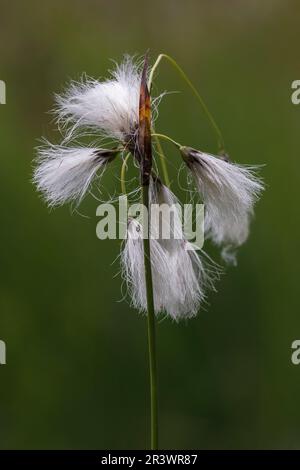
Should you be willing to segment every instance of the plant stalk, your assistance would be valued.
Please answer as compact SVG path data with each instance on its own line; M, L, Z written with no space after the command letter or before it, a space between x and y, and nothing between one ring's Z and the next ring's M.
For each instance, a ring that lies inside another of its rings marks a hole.
M145 282L146 286L148 338L149 360L150 384L150 399L151 421L151 450L156 450L158 447L158 416L157 393L156 343L155 336L155 318L153 286L151 263L151 254L150 239L151 231L149 189L152 167L151 121L151 99L147 84L148 55L146 53L141 80L139 108L138 150L137 156L140 163L141 173L142 200L144 208L147 210L147 231L144 224L143 242L144 254Z
M170 188L170 180L167 166L166 161L166 157L163 150L159 137L155 134L152 134L156 143L157 148L159 157L165 185L169 188ZM153 130L154 133L154 127L152 130Z
M166 54L160 54L157 59L152 68L149 76L148 85L150 92L152 85L154 74L160 63L164 59L170 63L177 71L181 77L187 84L190 88L196 97L201 106L209 121L211 126L215 133L217 138L219 153L225 152L225 145L223 137L221 132L212 115L208 109L204 101L199 93L187 75L174 59L170 56Z
M123 161L121 169L120 181L121 185L121 192L124 194L126 194L126 188L125 175L127 167L127 163L129 158L131 155L130 151L126 156L124 160Z
M181 146L181 144L180 144L168 136L163 134L157 133L152 133L151 135L152 137L156 137L160 139L162 139L169 142L173 144L178 148L182 147Z
M158 411L157 388L157 375L156 352L156 341L155 318L152 275L151 264L150 239L149 200L149 185L142 185L142 197L143 205L147 208L148 214L148 233L143 236L144 255L145 279L146 284L147 306L148 313L147 317L148 337L149 367L150 377L150 397L151 419L151 450L158 450Z

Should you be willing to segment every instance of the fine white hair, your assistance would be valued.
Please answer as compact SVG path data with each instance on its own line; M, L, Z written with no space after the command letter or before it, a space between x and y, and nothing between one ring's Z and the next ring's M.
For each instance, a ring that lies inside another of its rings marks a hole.
M178 246L178 240L184 240L184 235L182 227L182 208L178 199L172 191L167 187L156 177L150 177L150 183L149 190L151 209L151 216L155 213L156 217L152 220L151 227L151 236L154 238L159 238L162 245L170 251L176 250ZM161 217L159 217L159 213L161 210ZM164 235L168 235L165 238Z
M104 169L106 163L112 159L114 155L112 151L93 148L86 148L80 147L76 148L53 145L48 143L48 145L38 149L37 165L34 171L33 181L50 206L56 206L75 200L79 203L82 199L89 188L99 169Z
M255 203L264 187L262 182L255 172L259 167L238 165L217 157L188 148L182 148L183 155L194 177L196 185L203 198L205 209L205 233L212 239L215 244L224 246L222 254L225 261L235 263L234 249L244 243L248 237L250 221L253 214L253 208Z
M192 317L196 315L199 310L201 303L205 298L205 292L207 288L214 289L214 281L219 278L219 273L218 266L214 263L204 262L205 253L201 250L196 251L192 244L186 240L182 226L182 210L180 202L173 192L156 178L151 178L150 183L150 200L151 204L159 204L161 207L165 205L172 207L173 218L166 218L161 220L162 232L165 232L164 224L168 225L170 235L170 239L160 239L159 242L163 247L167 256L168 264L168 272L165 277L169 283L168 289L170 293L168 299L168 303L165 307L166 312L175 320ZM158 230L151 225L151 229L156 234Z
M143 239L143 227L137 219L129 218L128 225L127 236L124 247L121 253L121 262L122 272L127 284L132 304L134 307L143 312L147 312L147 302L145 278ZM166 286L164 283L164 277L167 270L168 263L165 252L157 240L150 239L152 275L154 294L154 303L156 313L160 312L167 292L164 292Z
M71 124L70 135L78 128L88 128L102 132L106 136L122 141L126 140L135 133L138 126L139 112L139 98L141 75L139 65L129 56L125 56L124 61L115 68L110 79L101 82L101 81L90 78L83 77L80 82L72 82L65 94L56 96L57 107L56 110L59 124L67 127Z
M211 269L207 269L200 254L194 250L189 242L182 237L177 239L172 237L176 233L172 230L171 239L163 239L157 238L158 228L151 225L151 235L150 242L151 262L154 296L155 314L165 313L173 319L177 321L195 316L199 310L201 302L205 299L205 287L213 287L213 281L217 276L217 270L215 265L211 265ZM121 263L123 276L126 280L133 306L142 312L147 312L147 303L144 264L143 231L141 223L135 219L129 219L127 237L121 255ZM150 187L150 199L151 203L169 204L178 203L177 199L171 191L160 183L155 183L152 179ZM176 221L174 225L175 232L179 229ZM175 214L174 221L180 217Z

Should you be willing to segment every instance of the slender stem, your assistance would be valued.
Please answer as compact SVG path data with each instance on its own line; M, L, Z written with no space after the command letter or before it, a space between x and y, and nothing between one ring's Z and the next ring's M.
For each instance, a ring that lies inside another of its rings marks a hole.
M130 151L126 156L122 163L120 179L121 185L121 190L123 194L126 194L126 190L125 175L127 166L127 162L129 158L131 155Z
M160 141L158 137L154 136L155 141L157 146L158 152L159 158L160 156L160 160L162 171L165 184L169 189L170 186L170 180L167 166L166 162L166 158L162 147Z
M152 129L154 133L151 135L153 136L158 150L158 154L160 158L160 161L164 179L164 181L167 187L170 187L170 180L166 163L166 158L162 147L160 141L160 137L159 139L158 134L155 134L154 129Z
M170 180L169 178L168 171L166 163L166 158L161 145L160 143L160 139L162 139L173 143L178 149L181 145L175 141L171 138L163 134L157 133L156 134L153 128L153 132L151 135L155 140L157 146L164 178L164 181L167 187L170 187Z
M157 59L152 68L149 76L148 85L150 91L151 89L154 74L162 59L166 59L177 71L183 79L188 85L191 89L199 102L217 136L219 151L224 153L225 149L225 145L223 137L221 132L213 117L209 111L204 101L199 93L191 81L181 67L177 63L173 58L166 54L160 54Z
M151 266L150 237L149 205L149 185L142 185L142 197L143 205L148 209L148 233L143 236L144 254L145 278L146 284L147 306L148 314L147 318L148 332L149 367L150 371L150 394L151 416L151 450L158 450L158 414L157 391L157 377L156 354L155 316L154 306L153 289Z
M181 144L180 144L168 136L163 134L157 133L152 133L151 136L153 137L157 137L164 140L168 141L172 143L178 148L182 147L181 146Z

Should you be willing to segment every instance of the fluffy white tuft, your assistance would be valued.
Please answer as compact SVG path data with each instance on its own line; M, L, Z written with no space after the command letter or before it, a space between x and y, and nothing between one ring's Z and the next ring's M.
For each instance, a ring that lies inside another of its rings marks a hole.
M212 287L213 277L217 275L216 266L211 266L211 272L207 270L199 254L194 251L188 241L183 238L157 239L158 228L151 226L151 236L150 243L155 312L158 314L164 312L176 321L189 318L196 315L205 296L205 288L208 286ZM128 225L127 239L121 255L122 272L128 286L133 306L143 312L147 312L146 290L144 268L143 231L141 224L135 219L130 219ZM151 181L150 197L151 203L170 204L179 204L173 193L160 183L157 185ZM172 232L173 234L179 229L176 219L180 216L175 214Z
M143 237L142 233L143 229L139 221L135 219L129 219L128 224L127 237L124 248L121 254L121 263L123 275L126 281L133 306L141 311L146 312L147 310L146 288L145 281L144 262ZM164 290L164 277L167 270L167 261L165 253L157 240L152 239L150 242L151 250L152 272L153 284L155 296L155 309L157 313L161 310L162 303L164 295L162 291Z
M73 148L50 144L46 147L38 148L37 166L34 171L33 181L36 185L38 190L43 194L50 206L62 205L66 202L76 200L80 202L84 196L97 172L100 168L104 168L105 164L112 158L113 152L94 148Z
M170 239L159 239L160 244L164 249L167 257L168 265L168 272L164 274L168 282L168 290L169 294L165 307L165 311L175 320L192 317L196 315L199 310L201 302L205 300L205 291L207 287L213 288L214 280L218 279L218 272L217 265L205 263L201 257L200 252L196 252L191 243L186 240L183 232L181 206L177 198L172 191L160 182L151 178L150 187L150 200L151 204L159 204L160 208L165 205L173 208L173 215L170 219L167 217L161 219L162 234L167 228L170 234ZM156 234L158 230L154 228L152 223L151 229Z
M140 79L141 81L140 67L135 63L131 57L126 56L124 61L112 72L112 78L103 82L93 79L83 78L81 82L72 82L69 88L63 96L56 96L58 121L64 125L73 125L71 132L81 127L95 128L106 136L115 138L122 141L128 140L136 131L138 124L139 101Z
M164 185L156 178L151 177L149 190L150 192L150 201L152 210L151 215L155 215L151 224L151 236L154 238L159 238L162 245L170 251L176 250L178 246L178 240L184 240L184 237L182 225L182 208L180 202L171 190Z
M184 149L183 153L192 172L198 189L202 195L205 206L205 232L216 244L225 246L222 253L223 258L228 262L235 263L235 257L232 250L246 241L249 233L249 227L254 205L264 187L262 182L255 174L256 167L244 166L231 163L220 158L191 149Z

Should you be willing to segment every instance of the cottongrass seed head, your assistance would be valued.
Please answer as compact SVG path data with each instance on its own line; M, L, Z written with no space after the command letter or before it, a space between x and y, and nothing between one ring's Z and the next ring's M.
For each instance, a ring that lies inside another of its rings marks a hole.
M139 146L141 116L148 115L149 134L148 139L152 163L151 128L161 95L155 99L149 100L147 113L141 113L140 101L142 85L147 93L147 59L142 72L141 63L126 55L123 62L116 66L109 79L102 81L84 77L78 82L72 82L64 94L56 96L56 120L63 139L61 145L54 145L46 141L38 148L33 181L50 206L57 206L69 202L80 203L94 181L100 176L106 167L119 153L130 152L135 165L142 170L143 164ZM150 206L157 205L159 209L172 207L172 218L150 219L150 247L155 309L156 314L165 313L176 321L194 316L205 299L206 288L214 288L214 282L219 276L218 266L210 260L203 250L195 251L191 243L185 238L182 227L181 206L177 198L169 188L162 183L158 175L154 174L150 166L147 186L150 178L149 194ZM205 205L205 232L216 244L221 246L223 257L229 262L235 259L232 251L247 239L254 204L263 189L263 184L255 174L255 167L241 166L211 155L177 144L179 149L194 179ZM128 286L133 306L144 313L147 309L143 236L144 232L140 219L128 218L127 238L123 243L121 258L122 272ZM78 139L95 133L100 140L110 141L114 148L100 148L96 146L79 146ZM176 144L175 140L167 138Z
M33 181L51 207L76 200L79 204L95 178L120 150L85 147L72 147L72 141L81 135L79 131L84 135L90 131L96 131L101 138L109 137L122 142L122 144L134 147L134 137L137 131L139 115L139 93L141 73L140 65L129 56L125 56L124 62L116 66L111 78L102 82L92 79L84 78L79 82L72 82L66 92L62 95L56 95L56 107L55 111L58 124L64 135L63 145L55 145L44 140L44 145L38 148Z
M214 282L219 276L219 270L216 264L204 261L205 253L197 253L183 235L181 219L177 212L179 203L175 195L164 185L156 179L151 178L150 189L150 196L151 204L158 204L161 209L164 205L172 208L173 217L151 220L151 235L150 242L155 314L165 313L176 321L190 318L196 315L199 310L201 302L205 301L205 294L206 288L213 288ZM127 283L133 306L142 312L147 312L147 303L144 264L143 239L142 235L143 231L141 223L136 219L130 218L128 224L127 238L121 256L121 263L123 276ZM163 238L161 234L166 234L170 231L170 238Z
M253 207L264 187L262 181L254 172L259 168L255 167L238 165L230 162L226 159L201 152L188 147L181 147L181 152L194 178L197 188L203 199L205 210L205 234L212 239L215 244L223 247L222 255L225 260L234 264L236 262L234 250L239 246L245 242L248 237L251 218L253 214Z
M69 129L69 137L73 135L75 131L81 128L99 132L104 136L115 139L124 143L130 142L137 131L139 122L139 96L141 80L141 68L138 62L135 62L133 58L129 56L125 56L124 61L113 70L111 74L111 78L104 81L83 77L80 82L72 82L65 94L56 96L57 107L56 108L57 119L60 127Z
M67 147L49 144L38 149L37 165L34 171L33 180L37 188L43 195L50 206L55 206L76 200L79 203L83 198L99 170L104 170L105 166L116 156L116 151L104 149L77 147Z
M199 309L201 301L205 299L204 284L208 282L208 275L205 270L203 262L196 252L188 249L188 242L184 240L178 240L178 249L170 251L157 239L151 238L150 243L155 314L165 313L174 320L187 319L196 315ZM121 265L123 276L126 281L129 291L132 305L141 312L147 312L147 303L142 232L142 225L135 219L129 219L127 237L121 255Z
M45 140L43 145L37 149L37 155L33 181L51 207L76 200L79 204L93 181L118 152L128 150L134 152L139 121L139 98L141 75L141 65L130 56L125 56L123 62L115 67L110 80L100 81L84 77L80 82L72 82L64 94L56 96L56 105L55 112L60 129L63 135L63 143L59 145L54 145ZM93 147L77 146L78 137L94 132L102 139L109 138L118 143L118 147L112 150ZM72 146L76 140L76 147Z

